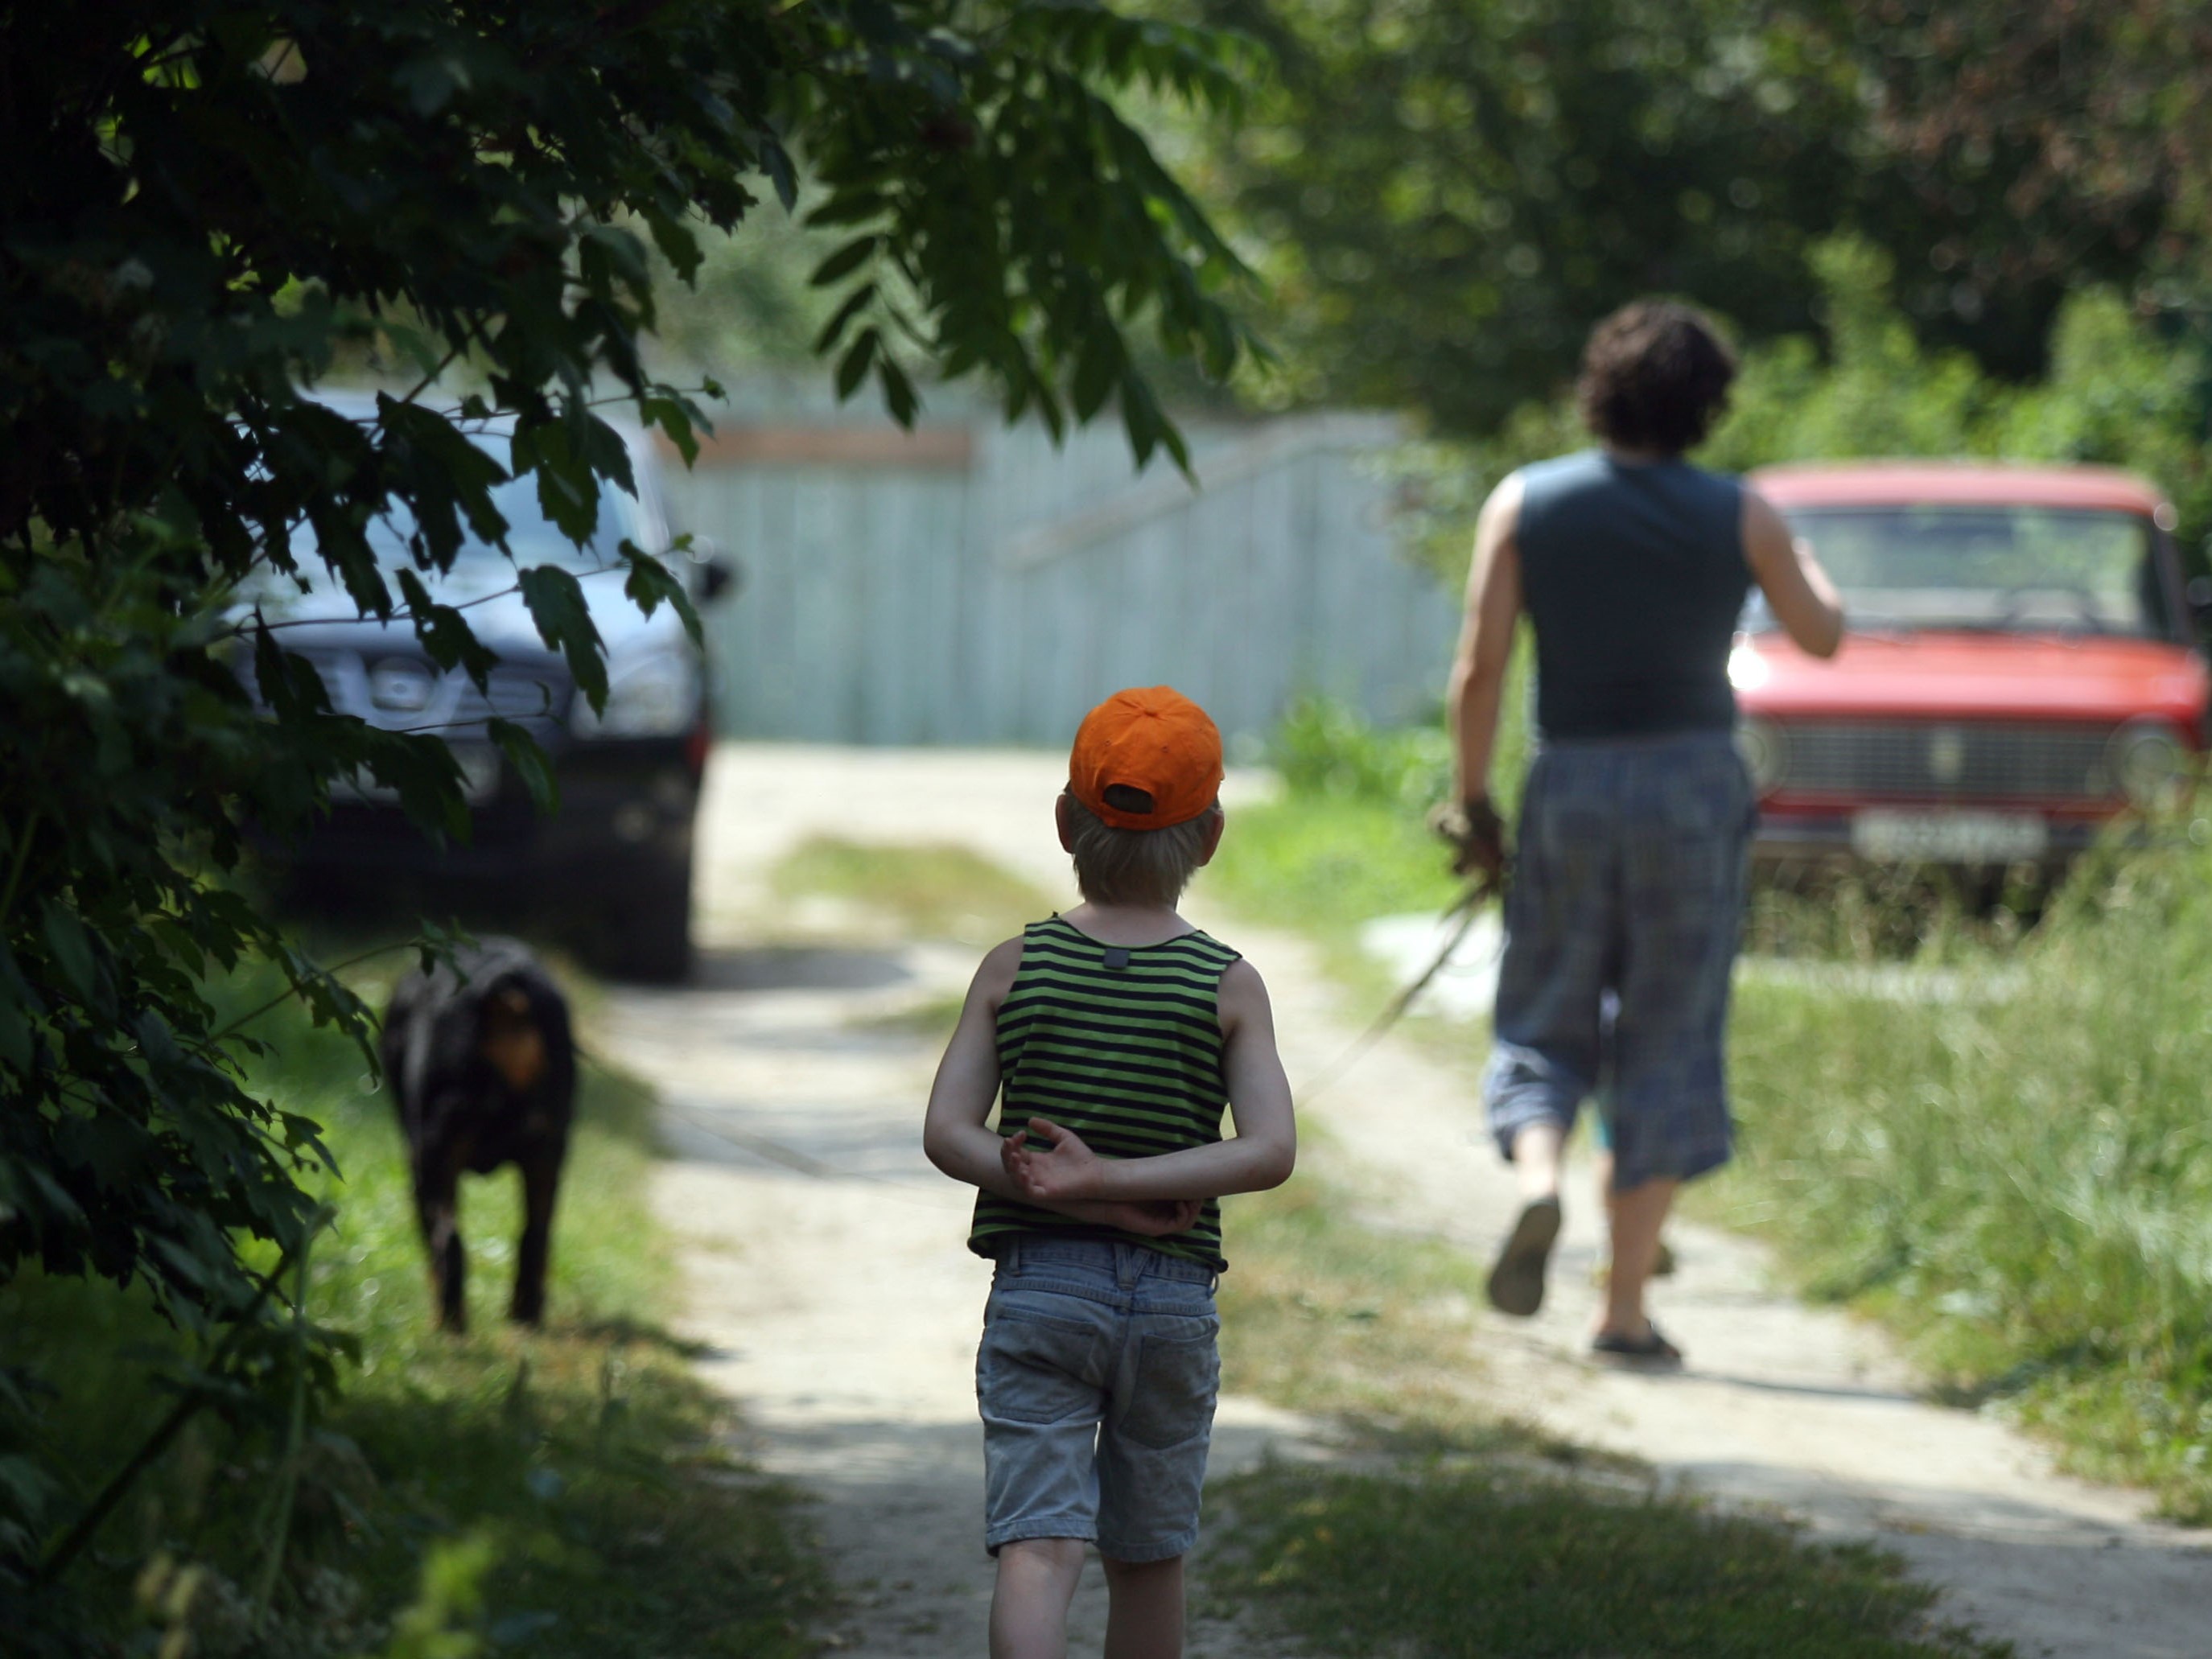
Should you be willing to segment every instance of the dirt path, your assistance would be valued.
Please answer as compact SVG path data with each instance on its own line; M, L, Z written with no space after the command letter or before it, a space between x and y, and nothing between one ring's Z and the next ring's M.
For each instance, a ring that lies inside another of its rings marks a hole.
M777 913L761 878L780 853L806 834L968 844L1058 894L1067 881L1046 816L1060 774L1051 757L729 747L718 754L702 831L704 959L696 982L681 992L616 994L602 1039L664 1091L673 1158L659 1176L659 1207L684 1240L690 1333L710 1345L709 1375L746 1404L760 1462L820 1495L818 1523L853 1608L837 1638L847 1650L880 1656L979 1654L991 1576L978 1542L981 1462L970 1367L988 1269L960 1248L965 1201L920 1158L918 1121L935 1051L892 1018L964 986L972 957L940 950L743 949ZM1659 1304L1692 1359L1674 1380L1622 1376L1584 1364L1579 1341L1595 1307L1593 1206L1574 1204L1546 1313L1525 1325L1484 1316L1476 1353L1502 1404L1577 1440L1630 1452L1723 1498L1771 1504L1825 1528L1877 1535L1948 1592L1944 1611L2036 1654L2179 1659L2212 1650L2212 1564L2203 1537L2146 1522L2134 1497L2054 1476L2041 1453L1992 1420L1922 1403L1908 1374L1870 1330L1771 1293L1760 1252L1735 1237L1689 1226L1673 1232L1683 1267ZM1512 1211L1511 1182L1474 1131L1468 1077L1400 1040L1384 1042L1320 1103L1328 1177L1364 1195L1370 1223L1443 1237L1484 1256ZM1322 1073L1365 1017L1331 988L1301 940L1224 925L1269 979L1294 1082ZM1224 1401L1216 1468L1302 1443L1298 1419L1251 1401ZM1194 1654L1260 1654L1251 1632L1200 1620ZM1103 1603L1093 1573L1076 1607L1077 1651L1097 1647Z

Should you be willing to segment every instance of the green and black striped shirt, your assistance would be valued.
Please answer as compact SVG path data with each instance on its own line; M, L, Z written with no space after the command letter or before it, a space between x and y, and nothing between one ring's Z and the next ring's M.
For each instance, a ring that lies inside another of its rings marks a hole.
M1057 915L1027 927L1018 975L996 1017L996 1042L1002 1078L1000 1133L1020 1131L1034 1115L1070 1128L1103 1158L1144 1157L1219 1141L1227 1099L1218 1004L1218 979L1240 954L1200 931L1143 947L1113 947L1091 938ZM1194 1228L1178 1236L1152 1237L1085 1223L987 1192L980 1194L969 1246L980 1255L994 1255L1000 1237L1018 1232L1109 1238L1224 1269L1218 1202L1208 1201Z

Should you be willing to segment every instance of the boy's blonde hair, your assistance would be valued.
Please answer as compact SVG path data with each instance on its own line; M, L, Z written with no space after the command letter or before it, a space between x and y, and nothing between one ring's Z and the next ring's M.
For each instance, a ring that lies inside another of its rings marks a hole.
M1201 863L1209 829L1222 815L1218 799L1198 816L1178 824L1158 830L1124 830L1108 825L1071 793L1064 793L1078 890L1086 901L1106 905L1174 905Z

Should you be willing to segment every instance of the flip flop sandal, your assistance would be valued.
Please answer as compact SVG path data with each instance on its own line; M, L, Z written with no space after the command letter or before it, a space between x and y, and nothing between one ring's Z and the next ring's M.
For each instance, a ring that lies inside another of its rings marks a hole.
M1652 1325L1643 1339L1633 1339L1613 1333L1601 1333L1593 1339L1589 1348L1594 1357L1650 1370L1677 1370L1683 1364L1683 1353Z
M1531 1200L1522 1207L1489 1276L1486 1286L1488 1299L1499 1311L1519 1317L1532 1316L1542 1306L1548 1257L1559 1231L1561 1214L1558 1199L1547 1198Z

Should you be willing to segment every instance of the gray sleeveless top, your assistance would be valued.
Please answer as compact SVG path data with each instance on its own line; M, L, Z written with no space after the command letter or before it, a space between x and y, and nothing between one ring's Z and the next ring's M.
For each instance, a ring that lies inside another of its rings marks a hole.
M1733 637L1751 585L1741 540L1741 489L1737 482L1679 460L1631 465L1593 450L1522 469L1523 492L1516 533L1525 606L1533 623L1537 650L1536 725L1543 741L1572 741L1733 728L1736 708L1726 668Z

